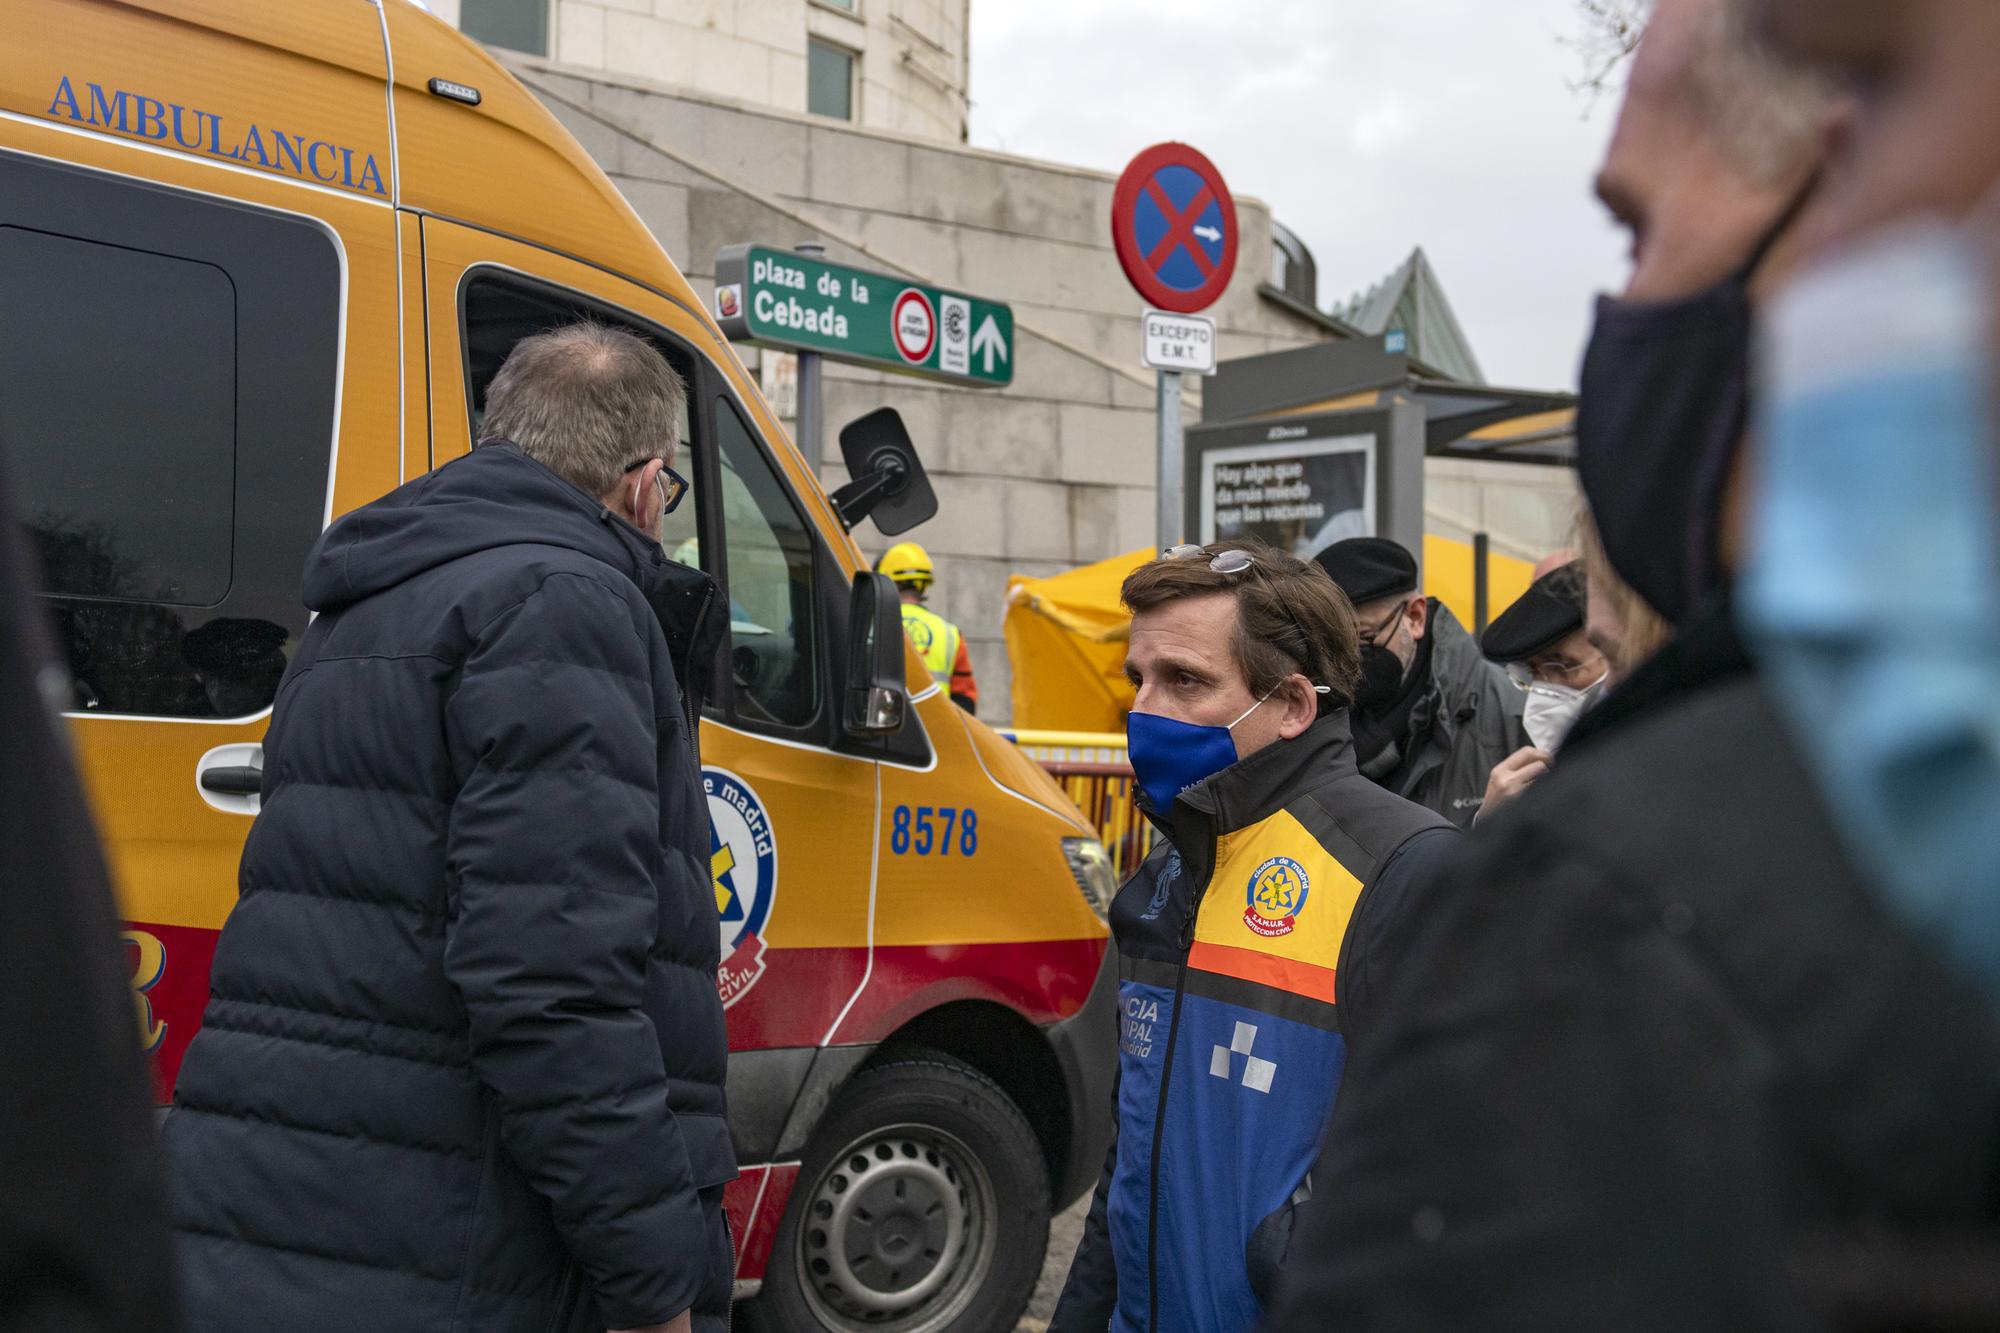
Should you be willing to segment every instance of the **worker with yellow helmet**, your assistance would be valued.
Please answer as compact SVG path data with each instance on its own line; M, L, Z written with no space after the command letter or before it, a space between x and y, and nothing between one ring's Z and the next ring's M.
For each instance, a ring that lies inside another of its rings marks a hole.
M876 567L896 584L901 595L903 623L907 634L934 680L947 688L953 701L966 711L976 715L978 692L963 634L958 627L921 604L934 580L932 561L924 548L913 542L901 542L889 548Z

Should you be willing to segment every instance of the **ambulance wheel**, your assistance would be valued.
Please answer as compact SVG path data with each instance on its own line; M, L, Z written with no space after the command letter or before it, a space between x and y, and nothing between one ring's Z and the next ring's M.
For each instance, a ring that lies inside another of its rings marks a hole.
M941 1053L915 1052L855 1075L814 1136L774 1242L760 1296L739 1309L740 1327L755 1333L791 1333L816 1329L858 1333L1000 1333L1014 1329L1042 1268L1050 1219L1049 1186L1039 1143L1023 1115L995 1083L967 1065Z

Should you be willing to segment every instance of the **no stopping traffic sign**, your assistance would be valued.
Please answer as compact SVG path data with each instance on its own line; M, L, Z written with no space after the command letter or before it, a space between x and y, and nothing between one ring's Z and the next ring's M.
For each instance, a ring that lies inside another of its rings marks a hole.
M1209 306L1221 295L1233 273L1239 234L1233 200L1217 169L1201 152L1183 143L1163 143L1143 150L1125 169L1115 187L1111 217L1114 247L1127 278L1150 304L1176 313L1192 313Z

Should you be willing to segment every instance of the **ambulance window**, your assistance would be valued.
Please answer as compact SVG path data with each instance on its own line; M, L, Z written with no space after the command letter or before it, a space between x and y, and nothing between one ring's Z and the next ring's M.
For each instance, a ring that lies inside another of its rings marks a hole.
M469 416L473 440L477 440L484 415L487 389L507 356L522 338L588 318L617 325L644 339L664 356L690 390L679 423L679 438L684 442L674 465L683 478L694 479L691 419L688 406L693 390L693 360L681 347L635 320L623 318L614 308L590 303L561 290L516 279L489 275L476 277L466 284L463 305ZM698 506L690 495L665 520L663 546L668 556L692 567L699 567Z
M0 375L9 385L38 387L0 397L0 415L8 441L65 440L66 448L26 448L13 463L22 481L27 521L41 548L45 592L201 607L221 600L231 581L236 321L232 285L223 270L212 265L11 227L0 227L0 271L8 274L15 317L0 323ZM64 311L61 319L22 318L28 311ZM117 366L118 374L104 374L99 363ZM22 293L16 280L42 291Z
M335 243L316 224L76 170L0 157L0 429L0 455L14 482L16 508L40 559L43 596L67 656L77 711L189 718L248 717L267 708L308 617L299 592L305 556L324 523L336 387L341 273Z
M730 612L730 661L736 712L743 720L801 728L813 720L819 709L818 622L815 610L814 543L813 534L730 401L718 398L715 413Z

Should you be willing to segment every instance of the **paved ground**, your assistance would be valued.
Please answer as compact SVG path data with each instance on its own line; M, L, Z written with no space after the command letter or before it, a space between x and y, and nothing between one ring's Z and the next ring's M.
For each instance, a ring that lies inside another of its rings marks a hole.
M1045 1266L1027 1313L1017 1326L1017 1333L1044 1333L1069 1266L1070 1259L1081 1235L1082 1225L1090 1204L1088 1193L1069 1210L1053 1219Z

